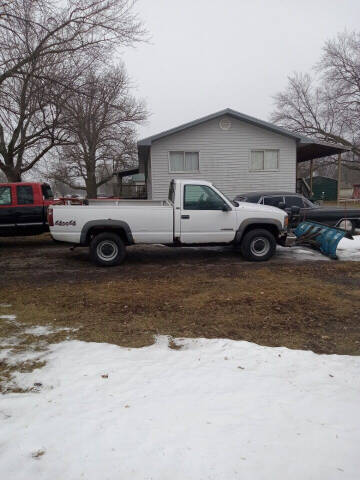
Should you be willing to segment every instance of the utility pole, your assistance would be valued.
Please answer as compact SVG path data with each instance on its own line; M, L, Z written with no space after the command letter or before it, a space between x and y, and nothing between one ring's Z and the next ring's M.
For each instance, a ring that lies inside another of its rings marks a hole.
M342 162L341 164L341 153L339 153L338 156L338 176L337 193L337 202L339 205L340 201L341 185L342 172L341 171Z
M313 194L313 159L311 159L310 162L310 195L312 198Z

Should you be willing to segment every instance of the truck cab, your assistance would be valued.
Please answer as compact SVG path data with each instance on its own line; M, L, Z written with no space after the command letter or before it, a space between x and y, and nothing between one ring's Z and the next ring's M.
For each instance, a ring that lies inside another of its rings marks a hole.
M16 236L35 235L43 233L49 230L47 219L47 208L54 202L53 194L49 185L45 183L25 182L20 182L16 183L0 183L0 236Z
M277 208L269 207L254 208L250 204L239 202L233 202L211 183L204 181L182 179L171 181L169 199L174 206L174 222L175 238L182 244L226 244L238 242L245 230L252 225L273 231L276 238L280 235L285 233L284 222L287 216Z

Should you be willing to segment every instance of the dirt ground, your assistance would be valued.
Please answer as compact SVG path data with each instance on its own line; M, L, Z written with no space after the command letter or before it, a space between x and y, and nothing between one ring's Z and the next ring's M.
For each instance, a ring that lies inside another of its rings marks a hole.
M11 313L15 313L19 321L27 325L50 325L79 328L71 337L92 341L102 341L131 346L150 345L155 334L166 334L176 337L222 337L252 341L263 345L282 346L312 350L321 353L360 354L360 262L284 262L275 257L269 262L260 264L246 263L233 249L173 249L160 246L129 248L126 261L122 266L104 269L93 266L89 261L87 248L70 251L69 247L54 243L48 236L11 239L0 239L0 304L12 304ZM3 326L0 335L9 335L8 328ZM52 340L63 337L56 334ZM0 315L6 313L3 308Z

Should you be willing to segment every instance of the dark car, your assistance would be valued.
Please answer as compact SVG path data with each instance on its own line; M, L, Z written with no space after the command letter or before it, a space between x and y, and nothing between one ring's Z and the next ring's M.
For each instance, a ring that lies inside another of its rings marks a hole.
M275 192L249 192L235 197L233 201L255 203L274 206L281 208L285 208L288 213L292 213L292 207L299 207L293 211L299 210L299 215L293 215L294 219L297 217L297 221L310 220L319 222L331 226L336 226L344 229L353 234L356 228L360 228L360 208L354 208L326 206L321 206L314 203L302 195L292 192Z

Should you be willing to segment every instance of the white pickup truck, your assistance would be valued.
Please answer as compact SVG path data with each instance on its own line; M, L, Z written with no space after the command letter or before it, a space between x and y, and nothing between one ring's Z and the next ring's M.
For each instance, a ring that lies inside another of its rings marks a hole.
M180 247L193 246L225 245L230 244L236 246L247 260L256 261L265 261L272 257L276 250L276 244L285 242L288 220L288 215L282 210L274 207L242 202L232 202L214 186L206 181L180 179L171 181L168 199L164 201L118 200L105 200L89 201L87 205L51 205L48 210L48 220L51 234L54 240L84 246L89 246L91 259L99 266L112 266L120 264L124 260L126 246L137 244L161 244Z

